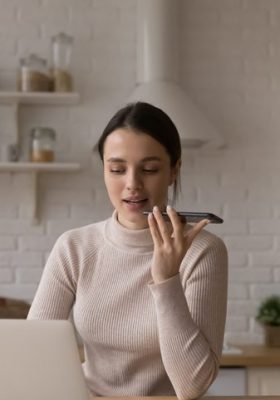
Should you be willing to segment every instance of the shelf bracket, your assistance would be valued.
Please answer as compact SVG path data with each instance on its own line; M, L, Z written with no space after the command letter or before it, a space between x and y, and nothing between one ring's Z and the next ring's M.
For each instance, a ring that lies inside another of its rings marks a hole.
M19 106L18 102L14 102L12 105L13 121L14 126L13 129L15 137L14 140L15 140L15 144L18 144L18 146L20 142L19 127Z
M30 175L31 183L32 203L31 202L32 218L32 223L33 225L37 225L39 223L39 219L38 210L39 209L38 204L38 172L36 171L32 171Z

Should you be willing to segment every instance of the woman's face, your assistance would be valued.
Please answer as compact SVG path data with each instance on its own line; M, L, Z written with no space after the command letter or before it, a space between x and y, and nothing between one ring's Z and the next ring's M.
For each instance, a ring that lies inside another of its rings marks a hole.
M119 222L124 226L130 229L141 229L148 226L147 217L142 214L142 211L147 211L152 209L154 205L158 205L160 209L165 209L168 190L168 186L172 185L178 173L179 167L179 161L177 167L171 168L170 164L170 158L164 147L157 141L147 134L136 132L128 128L122 128L114 131L107 137L104 146L104 179L110 200L117 212Z

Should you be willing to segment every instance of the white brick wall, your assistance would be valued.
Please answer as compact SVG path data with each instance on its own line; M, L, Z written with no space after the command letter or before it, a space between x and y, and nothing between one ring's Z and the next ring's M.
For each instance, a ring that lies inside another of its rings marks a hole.
M227 148L217 151L198 151L184 150L182 174L182 194L177 207L192 210L209 210L222 216L226 222L220 226L210 226L210 230L223 237L229 249L230 272L228 314L226 329L226 340L238 342L262 342L262 331L253 321L259 301L268 294L280 292L280 234L279 135L280 115L279 111L280 89L279 79L280 63L280 2L269 0L183 0L181 16L181 56L180 73L182 85L201 109L214 123L226 140ZM30 218L30 180L26 174L12 175L0 172L0 294L32 300L48 254L58 235L67 229L102 219L111 214L111 207L105 193L102 178L102 168L97 156L92 157L91 150L108 119L117 108L125 102L135 83L136 76L136 0L9 0L0 0L0 90L15 88L18 59L34 51L44 57L50 57L50 37L62 30L75 36L72 67L75 87L81 94L82 103L74 107L22 107L20 112L21 136L26 154L28 133L33 126L47 124L57 130L57 158L61 160L80 161L84 170L77 174L43 174L39 180L39 206L41 221L39 225L32 225ZM7 107L0 105L0 142L7 142L13 129Z

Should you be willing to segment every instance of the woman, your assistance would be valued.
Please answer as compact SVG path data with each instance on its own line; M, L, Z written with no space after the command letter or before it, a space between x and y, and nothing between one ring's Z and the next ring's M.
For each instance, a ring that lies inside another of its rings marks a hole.
M227 296L227 253L223 242L216 236L202 229L209 222L205 219L193 226L182 224L175 210L167 205L168 189L172 187L176 197L181 161L181 147L178 133L172 121L163 111L149 104L139 102L123 108L111 119L98 142L98 148L104 167L104 179L110 200L115 209L110 219L66 232L57 241L50 255L29 314L31 319L67 319L73 306L74 323L84 343L85 353L84 373L90 390L93 394L103 396L137 396L176 395L180 398L194 398L203 394L217 376L223 341ZM160 212L166 208L171 222L165 222ZM147 218L142 212L151 211Z

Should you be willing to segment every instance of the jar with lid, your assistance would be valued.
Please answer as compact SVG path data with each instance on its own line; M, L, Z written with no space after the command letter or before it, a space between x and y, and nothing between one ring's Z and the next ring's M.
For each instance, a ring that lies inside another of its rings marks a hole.
M18 82L18 90L25 92L45 92L49 91L50 86L50 82L49 73L47 66L47 61L40 57L35 54L31 54L26 58L20 59L20 68Z
M62 32L52 37L52 60L53 64L52 73L52 84L54 92L68 92L72 91L73 87L72 77L70 71L70 62L72 54L73 37Z
M31 129L30 142L30 161L35 162L50 162L54 161L54 157L55 139L56 135L54 130L52 128L44 127L39 127Z

